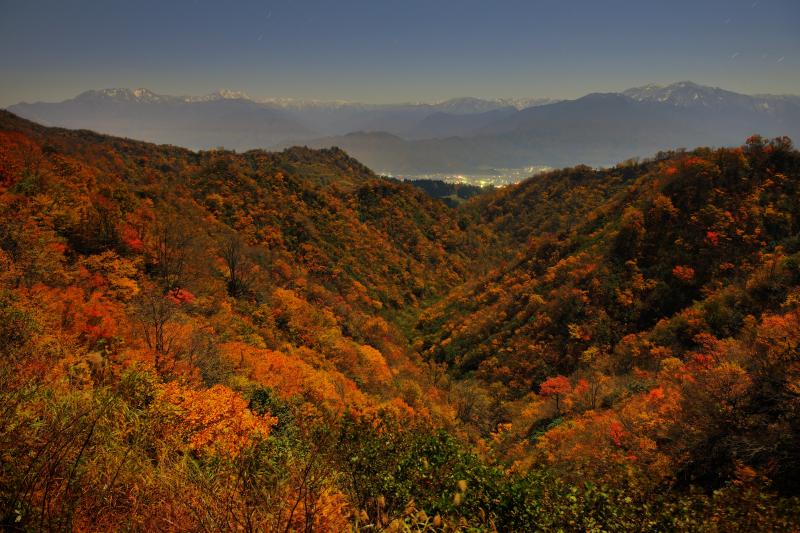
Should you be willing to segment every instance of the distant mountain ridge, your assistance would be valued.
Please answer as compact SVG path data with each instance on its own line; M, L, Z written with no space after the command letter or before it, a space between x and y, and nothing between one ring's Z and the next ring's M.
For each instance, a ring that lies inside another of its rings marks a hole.
M21 103L8 108L17 115L48 125L87 129L149 141L201 149L223 146L239 150L307 145L318 149L338 145L379 172L404 175L456 172L469 173L494 168L518 168L536 165L561 166L582 163L598 166L676 146L703 145L727 146L740 144L750 134L800 137L800 97L791 95L747 95L685 81L667 85L650 84L616 93L593 93L574 100L456 98L434 103L367 104L342 101L324 101L283 98L257 100L240 91L222 90L203 96L163 96L147 89L118 88L88 91L61 103Z
M339 146L377 170L394 170L414 174L419 168L429 172L468 172L473 169L500 167L523 167L533 165L566 166L581 163L597 166L611 165L618 161L649 154L676 146L736 146L753 133L800 138L800 105L796 97L764 95L750 96L687 82L681 82L666 86L646 86L617 93L593 93L580 98L515 111L478 127L447 138L429 139L388 137L363 131L358 137L352 135L314 140L308 144L313 147ZM451 121L463 117L446 117Z
M163 144L170 144L192 148L213 148L221 146L240 148L272 145L288 138L305 138L319 134L306 126L285 110L261 105L244 98L233 98L229 92L200 98L179 97L159 95L145 89L107 89L99 91L87 91L70 100L58 103L18 104L9 108L12 112L45 125L85 129Z
M650 84L640 87L632 88L622 92L622 94L640 102L652 102L667 103L676 107L705 107L738 105L753 102L753 97L729 91L716 87L703 86L689 81L685 81L667 85Z
M681 108L747 108L774 114L782 112L786 105L800 105L800 96L763 94L759 95L744 95L716 87L703 86L689 81L684 81L669 85L662 85L652 84L626 90L622 94L641 102L653 102L664 103Z
M338 108L347 107L359 109L384 109L414 107L428 108L441 112L459 114L481 113L501 108L510 107L518 109L553 103L561 100L550 98L508 98L486 99L471 97L458 97L430 103L419 102L415 103L366 104L344 100L324 100L293 98L268 98L258 99L250 97L246 92L227 89L219 89L209 94L196 96L186 95L181 96L158 94L147 88L107 88L87 90L76 96L73 100L154 103L174 102L189 103L223 100L246 100L254 103L294 109L311 108ZM24 102L16 105L32 105ZM45 102L34 102L40 104Z

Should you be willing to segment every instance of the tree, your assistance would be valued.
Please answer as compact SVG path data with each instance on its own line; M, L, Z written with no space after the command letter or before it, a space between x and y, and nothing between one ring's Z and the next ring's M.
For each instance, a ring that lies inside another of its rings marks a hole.
M555 401L555 405L557 414L560 414L560 400L564 395L569 394L572 390L572 386L568 378L559 374L558 376L547 378L540 386L540 395L548 397L553 397Z
M235 298L240 298L250 293L256 267L252 260L247 256L247 247L242 238L237 234L233 234L223 239L220 248L220 254L226 266L228 275L227 288L229 295Z
M152 264L154 273L165 292L185 286L187 273L191 258L190 253L194 237L188 230L188 222L169 214L164 214L159 217L152 230Z
M154 352L156 370L162 374L170 370L167 366L170 356L174 356L177 348L176 341L178 336L175 326L180 302L169 294L165 295L160 289L151 286L141 291L136 303L135 318L139 325L143 337L148 348Z

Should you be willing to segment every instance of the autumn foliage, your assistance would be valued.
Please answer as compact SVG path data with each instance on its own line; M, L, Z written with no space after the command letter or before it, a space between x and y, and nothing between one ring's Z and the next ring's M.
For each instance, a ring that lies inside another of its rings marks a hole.
M482 531L571 530L654 531L797 530L800 466L800 156L786 139L751 138L743 148L670 152L602 171L582 166L547 173L510 187L481 194L453 209L408 184L379 177L338 149L234 152L219 150L196 152L76 131L45 128L0 111L0 530Z

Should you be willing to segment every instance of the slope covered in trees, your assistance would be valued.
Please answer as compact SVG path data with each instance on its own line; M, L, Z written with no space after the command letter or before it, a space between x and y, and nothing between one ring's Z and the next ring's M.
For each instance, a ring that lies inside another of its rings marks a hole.
M601 171L580 167L542 175L516 186L481 194L455 209L406 184L378 177L341 151L294 148L279 153L182 150L78 131L45 128L2 112L0 124L0 527L11 530L420 530L708 530L797 528L797 455L800 247L798 233L800 157L786 140L751 139L743 149L671 153Z
M186 453L200 461L206 454L235 458L259 445L277 446L267 435L307 431L305 444L318 443L310 433L333 424L346 410L364 416L377 411L439 424L451 418L446 405L431 388L402 335L385 319L390 313L462 281L465 271L460 232L450 213L413 186L381 180L341 151L289 150L279 154L189 151L101 136L89 132L45 129L4 113L0 132L2 324L4 413L3 448L10 458L33 450L30 462L3 462L2 523L47 528L96 523L99 529L124 526L127 520L166 520L139 524L167 528L170 520L197 525L186 516L170 517L170 513L195 513L193 508L174 509L168 482L190 483ZM316 484L314 505L331 505L324 513L292 514L293 506L306 505L312 480L286 477L307 475L315 453L298 445L297 453L313 454L281 466L270 495L278 497L289 482L297 493L261 510L276 524L292 524L345 509L342 488ZM186 503L204 508L217 491L236 490L226 484L180 489L199 498ZM239 516L202 516L229 525ZM84 494L87 483L110 492ZM110 496L109 508L89 508ZM293 415L303 420L290 430ZM145 493L130 493L131 482ZM223 483L217 474L208 483Z
M483 429L509 423L509 442L527 448L526 457L537 457L570 475L617 479L632 475L637 483L695 483L716 488L745 468L754 470L788 492L797 493L798 406L797 390L800 264L800 158L787 139L764 140L753 136L743 148L666 153L644 163L630 163L602 171L578 168L545 175L506 191L478 208L478 216L520 251L479 281L465 284L423 313L416 329L421 335L416 345L425 356L448 365L457 375L489 388L495 395L476 422Z

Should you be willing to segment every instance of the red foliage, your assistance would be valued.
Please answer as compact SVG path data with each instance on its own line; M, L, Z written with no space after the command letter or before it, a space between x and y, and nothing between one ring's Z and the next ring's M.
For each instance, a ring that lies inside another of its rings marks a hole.
M122 242L127 248L136 253L140 253L144 251L144 243L139 231L129 225L125 225L121 231Z
M695 275L695 270L688 266L680 265L676 265L673 269L672 273L674 277L686 283L690 282L694 279Z
M698 166L706 164L706 160L700 157L694 156L690 156L683 161L683 165L687 167L692 166Z
M661 399L664 398L664 390L660 387L656 387L649 392L648 399L652 401L656 401Z
M178 305L186 304L190 304L194 301L195 297L190 291L181 288L177 288L169 292L165 297L170 301Z
M612 440L616 446L621 447L622 445L622 440L626 433L624 428L621 423L617 421L613 421L609 427L609 435Z
M550 377L541 384L540 389L540 394L544 396L552 396L564 394L568 394L572 390L572 386L568 378L561 375Z
M577 383L574 389L574 393L580 395L586 394L590 390L590 386L589 382L585 379L580 379Z

